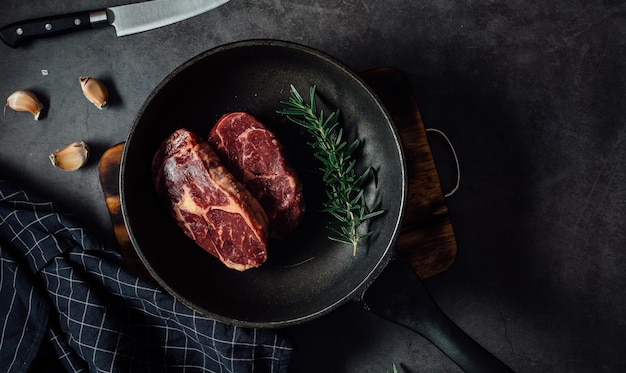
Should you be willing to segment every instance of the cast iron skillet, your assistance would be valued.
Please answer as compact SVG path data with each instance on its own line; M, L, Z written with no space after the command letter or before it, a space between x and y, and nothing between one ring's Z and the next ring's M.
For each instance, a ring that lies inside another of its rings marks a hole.
M197 56L173 71L150 95L140 110L127 139L122 159L120 182L122 212L133 245L150 274L171 294L202 314L226 323L246 327L283 327L308 321L328 312L351 300L361 300L365 291L392 258L394 244L398 235L407 197L407 186L405 160L398 134L387 112L374 94L355 73L331 57L305 46L273 40L250 40L218 47ZM150 176L150 166L153 155L163 140L176 129L185 127L205 137L219 117L232 111L246 111L256 116L276 134L303 184L308 211L301 225L288 239L270 242L268 262L259 268L241 273L228 269L185 236L158 202ZM307 134L276 111L284 107L279 101L287 100L291 83L307 98L310 86L317 86L318 104L327 113L341 108L341 121L347 138L362 138L359 159L360 165L372 165L376 175L365 192L370 204L379 203L386 213L372 221L370 228L376 233L360 247L355 258L349 246L328 240L328 216L319 212L324 198L324 186L316 171L319 165L307 148ZM467 359L473 363L479 350L490 363L502 364L487 352L478 348L467 352L476 355ZM452 349L459 349L452 337ZM447 353L454 359L454 350ZM424 336L429 332L417 330ZM468 337L469 345L476 344Z

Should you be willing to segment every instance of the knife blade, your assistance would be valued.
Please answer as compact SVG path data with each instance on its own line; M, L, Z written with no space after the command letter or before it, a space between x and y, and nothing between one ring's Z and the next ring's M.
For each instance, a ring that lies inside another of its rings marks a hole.
M24 41L32 39L45 37L102 26L112 25L115 29L117 36L124 36L150 30L172 24L206 12L224 4L230 0L153 0L107 8L98 10L85 11L32 19L14 23L0 28L0 37L4 43L11 47L16 48Z

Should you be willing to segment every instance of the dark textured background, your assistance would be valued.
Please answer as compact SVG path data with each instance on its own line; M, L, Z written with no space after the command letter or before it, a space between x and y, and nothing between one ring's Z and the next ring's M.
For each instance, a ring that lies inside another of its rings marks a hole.
M461 162L461 189L448 200L459 246L458 260L449 271L425 282L439 305L455 322L518 372L625 372L626 366L622 344L626 336L625 258L626 185L626 7L620 1L567 1L539 2L505 1L254 1L233 0L219 9L184 22L142 34L117 39L112 28L40 41L16 50L0 45L0 96L5 97L17 89L27 88L39 93L47 107L41 122L11 111L0 117L0 166L3 173L60 203L109 240L113 236L98 180L97 160L106 148L124 140L138 109L151 90L175 67L198 53L224 43L251 38L276 38L302 43L329 53L358 71L384 65L404 70L413 84L426 126L443 130L453 142ZM291 330L299 346L294 355L293 370L305 372L386 372L395 363L405 372L455 371L455 365L420 337L377 318L352 303L322 318ZM35 0L29 1L3 0L0 6L0 25L26 18L121 4L112 0ZM87 167L73 174L51 168L47 154L75 140L84 140L93 146L92 159ZM111 106L101 112L84 100L77 83L80 75L101 76L112 90ZM436 136L431 140L445 187L454 183L450 156Z

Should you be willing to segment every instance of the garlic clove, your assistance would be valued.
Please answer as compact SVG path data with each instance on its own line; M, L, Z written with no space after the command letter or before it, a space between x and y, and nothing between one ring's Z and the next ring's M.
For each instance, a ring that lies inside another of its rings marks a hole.
M106 86L99 80L93 77L80 77L79 79L81 86L82 91L85 97L91 102L99 109L101 109L107 105L108 99L108 90Z
M8 98L5 106L3 111L6 111L6 106L16 111L25 112L29 112L33 115L35 120L38 120L41 112L43 108L42 104L34 93L30 91L26 90L18 90L11 94Z
M88 159L89 149L88 145L82 141L78 141L68 145L65 147L49 155L52 165L67 171L75 171L85 165Z

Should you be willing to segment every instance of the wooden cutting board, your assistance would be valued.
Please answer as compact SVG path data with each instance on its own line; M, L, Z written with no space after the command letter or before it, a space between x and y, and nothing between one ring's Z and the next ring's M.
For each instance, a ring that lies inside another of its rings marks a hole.
M453 264L456 257L457 245L452 224L438 174L419 109L410 83L402 72L392 68L378 68L361 73L362 77L378 95L387 108L399 131L406 155L409 184L407 209L396 248L397 255L408 261L419 276L424 279L443 272ZM148 276L147 272L134 251L122 218L119 194L119 174L121 158L124 144L120 143L107 150L103 155L99 163L100 180L111 218L119 248L129 268L139 274Z

